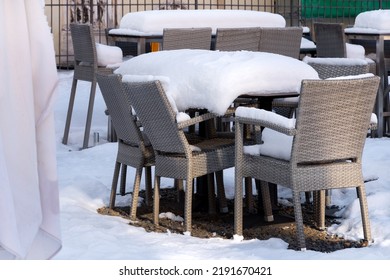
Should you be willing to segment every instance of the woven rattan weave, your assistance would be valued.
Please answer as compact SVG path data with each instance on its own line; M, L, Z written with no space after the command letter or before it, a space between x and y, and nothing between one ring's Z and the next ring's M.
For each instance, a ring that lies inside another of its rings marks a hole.
M212 28L165 28L163 31L163 36L162 49L165 50L188 49L205 49L209 50L211 47L211 38Z
M261 30L259 45L259 51L263 52L267 52L274 53L291 57L298 59L300 54L300 48L302 36L302 32L303 32L301 27L288 27L282 28L266 27L262 27Z
M260 36L261 29L256 27L252 28L218 28L216 32L215 46L215 50L224 51L238 51L242 50L253 51L258 51Z

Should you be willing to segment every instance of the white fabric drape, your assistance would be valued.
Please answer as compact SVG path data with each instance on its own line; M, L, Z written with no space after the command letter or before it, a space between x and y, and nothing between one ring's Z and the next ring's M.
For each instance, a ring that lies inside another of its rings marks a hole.
M44 12L41 0L13 0L11 1L0 1L0 143L0 259L48 259L54 256L61 248L61 241L59 215L59 200L56 165L55 138L53 107L53 99L58 79L57 74L53 41Z

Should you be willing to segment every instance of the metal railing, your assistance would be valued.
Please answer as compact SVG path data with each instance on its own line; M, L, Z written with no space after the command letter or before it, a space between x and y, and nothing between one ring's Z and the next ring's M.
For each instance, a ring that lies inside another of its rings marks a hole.
M69 24L73 22L93 23L96 34L96 40L102 43L106 43L105 29L110 28L114 28L118 27L121 19L126 13L147 10L170 9L234 9L264 11L281 14L286 20L287 26L307 26L312 30L313 23L317 21L338 22L342 22L348 25L352 25L357 14L367 10L383 9L390 8L390 0L46 0L45 13L52 30L58 67L67 68L72 67L73 61L73 51L70 39Z

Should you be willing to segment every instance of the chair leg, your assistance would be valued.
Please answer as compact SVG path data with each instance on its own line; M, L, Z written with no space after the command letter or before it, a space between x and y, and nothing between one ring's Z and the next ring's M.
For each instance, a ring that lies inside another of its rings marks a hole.
M331 196L332 190L326 190L325 193L325 205L329 207L330 205L331 207Z
M67 145L70 128L71 121L74 104L76 91L77 85L77 79L73 78L70 97L69 102L68 108L66 121L63 138L62 143L65 145Z
M93 111L95 97L96 89L96 80L93 80L91 86L90 95L88 108L87 115L85 130L84 137L83 145L83 149L88 148L89 138L91 126Z
M153 217L154 225L158 226L159 224L159 213L160 187L160 178L162 177L156 176L155 177L154 189L153 206Z
M134 186L133 190L132 201L130 212L130 218L131 220L135 220L136 219L136 215L138 204L139 191L140 187L140 183L142 175L142 171L143 169L144 168L140 167L136 169L136 170L134 182Z
M320 190L318 191L314 191L313 196L313 197L314 219L317 227L320 231L325 229L325 204L326 206L325 197L325 192L324 190Z
M177 201L178 203L182 203L184 200L184 193L183 180L179 179L174 179L174 188L176 189L177 193Z
M115 165L114 171L112 184L110 198L109 208L112 209L115 207L116 192L118 181L120 168L121 164L118 162L116 162Z
M368 207L365 189L365 185L362 185L357 187L357 192L360 203L360 207L363 227L364 239L370 243L372 240L371 233L370 224L368 212Z
M193 178L189 176L187 176L186 184L185 199L184 216L185 216L184 220L185 226L185 231L189 233L191 232L192 228L192 203L193 183Z
M217 171L216 173L217 191L217 195L219 203L219 209L221 213L227 213L228 211L227 201L226 198L224 185L223 178L223 171Z
M234 206L234 234L240 236L244 235L243 234L243 179L240 172L236 172L238 168L236 168L235 181L235 185Z
M127 170L127 166L126 164L122 164L121 168L121 172L120 189L120 195L123 196L125 195L126 191L126 186Z
M262 202L264 209L264 217L265 221L270 222L274 221L274 218L272 212L272 207L271 198L270 194L269 183L264 181L260 181L260 189L262 196Z
M152 201L152 179L151 166L146 166L145 169L145 204L148 206L150 206Z
M293 195L294 211L296 226L297 236L297 240L299 248L303 251L306 250L305 238L304 234L303 219L301 204L300 197L300 192L296 191L293 191Z

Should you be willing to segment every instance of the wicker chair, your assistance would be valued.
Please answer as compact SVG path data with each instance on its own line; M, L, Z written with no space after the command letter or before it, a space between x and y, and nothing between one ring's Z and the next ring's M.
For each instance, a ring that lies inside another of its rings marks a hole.
M152 195L151 191L152 189L151 168L155 162L154 152L150 142L140 128L136 118L132 113L132 109L125 96L121 80L121 76L112 74L110 75L97 73L96 77L104 99L111 116L112 122L118 137L118 148L113 178L109 207L114 208L120 168L122 166L121 175L121 181L120 194L125 196L125 189L127 165L136 169L130 214L131 219L136 219L136 214L138 203L140 184L143 168L145 168L145 200L146 204L150 204Z
M336 58L318 58L306 57L302 60L313 67L319 73L319 78L323 79L334 78L344 76L351 76L369 73L369 65L367 61L362 59ZM289 118L293 117L298 107L298 97L294 98L275 99L272 104L274 112ZM331 191L327 190L324 198L323 193L315 192L313 198L315 207L317 212L321 213L325 211L324 205L329 206L331 205ZM377 122L370 122L368 129L372 138L375 136L377 129ZM318 228L325 228L325 220L322 215L318 215L317 220ZM310 201L310 194L307 194L307 200Z
M288 187L292 189L295 218L297 230L297 245L302 250L306 249L300 196L302 192L330 190L336 188L356 187L361 207L364 237L366 241L371 241L371 237L365 190L362 172L362 153L366 137L366 130L369 124L371 113L374 106L376 94L379 84L379 77L338 80L303 80L301 90L299 107L296 122L288 122L286 118L271 112L252 108L240 107L236 110L235 206L235 234L243 235L242 192L242 178L251 177L264 181ZM267 149L266 139L255 154L244 153L242 129L244 124L258 125L280 133L272 137L269 143L277 141L278 136L290 138L291 146L284 142L288 154L283 157L273 153L271 149Z
M262 27L261 30L259 45L258 50L262 52L267 52L274 53L291 57L299 59L300 51L300 46L302 38L303 30L301 27L288 27L282 28L266 27Z
M162 49L165 50L188 49L203 49L210 50L211 46L211 42L212 30L211 28L163 28L163 34Z
M96 89L96 84L95 73L98 71L103 71L107 73L112 73L112 69L101 66L98 65L98 61L96 45L92 26L88 24L81 24L71 23L70 28L74 51L74 58L75 60L73 80L68 108L66 121L62 143L66 145L68 142L69 133L76 92L77 84L78 80L91 82L90 94L83 143L82 149L87 148L89 140L92 118L95 97Z
M216 33L215 46L215 50L224 51L238 51L242 50L253 51L258 51L259 42L261 29L256 27L251 28L217 28Z
M185 128L205 120L209 120L215 117L213 114L207 113L177 124L176 115L159 81L152 82L134 83L124 83L126 95L136 111L151 142L155 151L156 160L155 171L154 204L154 222L157 226L159 222L159 200L160 178L165 177L181 180L186 180L184 216L185 224L185 231L191 232L192 214L192 205L193 179L208 174L215 173L234 166L234 139L228 138L197 139L194 143L185 136ZM224 190L220 180L217 180L218 194ZM212 200L215 196L214 191L209 189L209 199ZM148 98L144 98L147 94Z
M347 45L346 38L344 32L344 23L318 23L314 23L314 29L316 45L316 56L326 58L324 57L343 58L355 58L347 55ZM366 59L369 63L369 72L376 74L376 63L371 59Z

